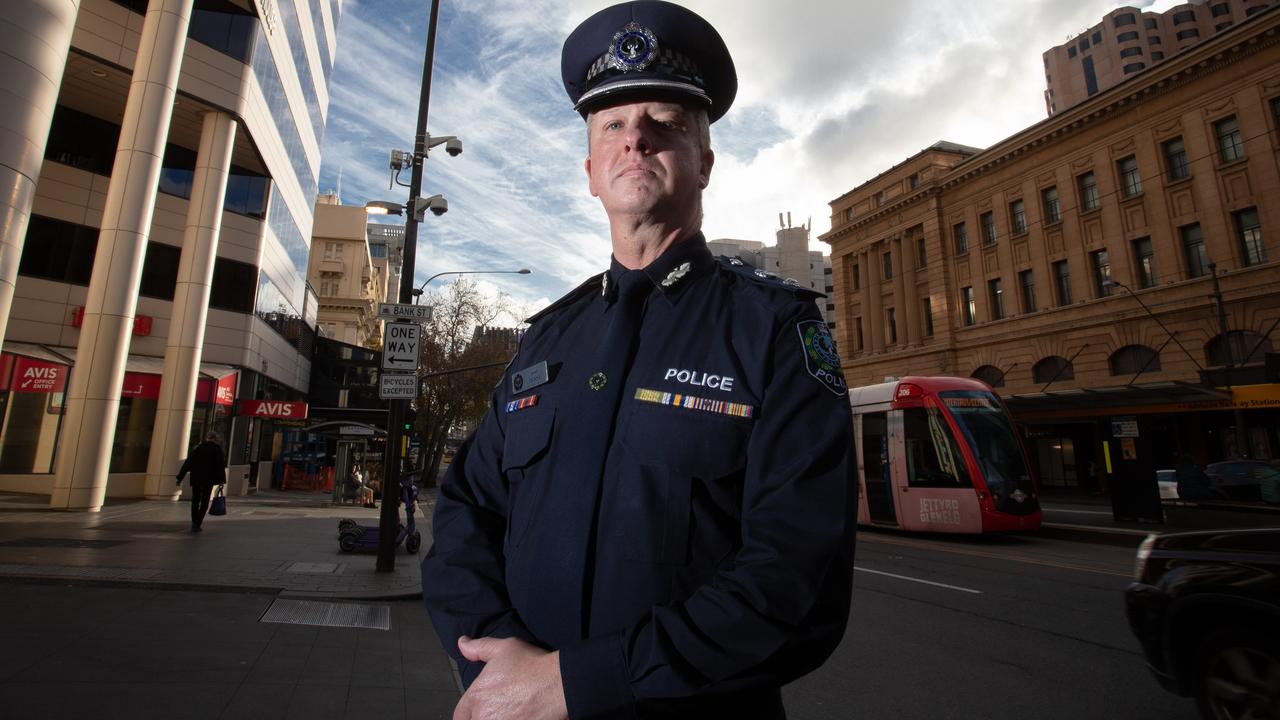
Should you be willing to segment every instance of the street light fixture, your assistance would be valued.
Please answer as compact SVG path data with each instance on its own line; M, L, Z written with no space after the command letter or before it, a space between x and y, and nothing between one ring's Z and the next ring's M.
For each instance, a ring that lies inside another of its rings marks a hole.
M446 275L479 274L514 274L527 275L533 272L527 268L522 268L517 270L498 270L476 271L448 271L435 274L429 277L420 285L412 291L416 303L417 299L423 294L427 285L436 278Z
M425 212L429 210L436 216L440 216L448 212L448 201L443 195L437 194L427 198L419 197L414 200L412 216L415 222L422 222L425 216ZM406 205L387 201L370 201L365 204L366 213L370 215L403 215L406 209Z

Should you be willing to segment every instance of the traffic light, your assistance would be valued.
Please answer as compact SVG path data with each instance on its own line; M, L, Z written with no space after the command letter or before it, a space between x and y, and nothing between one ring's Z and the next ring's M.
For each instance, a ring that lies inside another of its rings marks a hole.
M417 411L411 407L405 409L403 431L407 434L412 432L416 418Z

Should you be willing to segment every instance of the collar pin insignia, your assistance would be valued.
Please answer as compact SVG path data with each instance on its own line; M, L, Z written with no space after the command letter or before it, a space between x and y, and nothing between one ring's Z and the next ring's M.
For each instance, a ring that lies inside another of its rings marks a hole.
M609 273L607 270L602 276L602 287L601 296L607 298L608 294L610 281L609 278Z
M661 287L668 288L674 285L690 271L692 263L686 262L673 269L661 282Z

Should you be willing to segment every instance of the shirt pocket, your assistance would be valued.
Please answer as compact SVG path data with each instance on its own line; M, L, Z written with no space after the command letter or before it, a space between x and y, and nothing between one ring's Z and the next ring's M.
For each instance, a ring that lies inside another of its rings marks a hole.
M623 545L623 557L630 560L675 565L713 565L739 544L741 487L752 420L665 406L638 406L628 411L621 439L630 459L620 470L616 486L616 515L613 524Z
M555 407L539 405L512 413L507 423L501 468L508 485L508 505L506 543L513 548L518 547L545 494L544 483L550 473L538 471L540 464L545 463L553 435Z

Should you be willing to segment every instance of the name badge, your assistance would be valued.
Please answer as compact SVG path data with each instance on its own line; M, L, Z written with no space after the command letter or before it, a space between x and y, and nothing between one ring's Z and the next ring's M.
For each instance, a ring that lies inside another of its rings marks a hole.
M539 363L519 371L511 377L511 388L514 395L549 382L548 364L545 360Z

